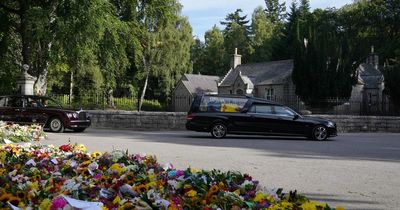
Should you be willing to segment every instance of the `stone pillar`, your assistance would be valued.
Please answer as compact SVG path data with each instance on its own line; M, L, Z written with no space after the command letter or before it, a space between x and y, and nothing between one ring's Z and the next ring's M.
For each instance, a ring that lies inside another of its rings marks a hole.
M34 82L37 79L29 74L28 73L29 66L25 64L24 63L23 68L24 70L21 76L18 78L17 83L19 91L20 91L19 94L24 95L34 95Z

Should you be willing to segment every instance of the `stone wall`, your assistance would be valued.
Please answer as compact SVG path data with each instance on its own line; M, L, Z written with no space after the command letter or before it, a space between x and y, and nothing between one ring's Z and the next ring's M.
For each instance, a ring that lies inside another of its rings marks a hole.
M320 117L333 120L337 123L339 133L340 132L400 132L400 117L384 116L362 116L340 115L321 115Z
M124 111L106 111L90 110L89 112L92 122L92 126L90 127L97 128L128 129L135 130L181 130L185 129L186 117L186 113L180 112L146 112Z
M186 113L182 112L142 112L120 111L89 111L92 121L92 128L122 129L141 130L145 130L149 131L154 130L184 130L186 121ZM367 116L325 115L321 115L320 117L333 120L337 123L339 132L400 132L400 117L378 116Z

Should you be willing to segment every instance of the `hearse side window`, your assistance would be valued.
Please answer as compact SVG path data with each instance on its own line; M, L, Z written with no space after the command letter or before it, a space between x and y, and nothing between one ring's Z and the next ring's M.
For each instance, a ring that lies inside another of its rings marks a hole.
M290 110L284 107L280 106L275 106L274 109L276 114L282 116L294 116L295 114Z
M268 105L254 105L250 108L249 112L251 113L266 114L273 114L272 106Z
M201 102L200 101L199 111L204 112L240 112L246 103L247 103L248 99L244 98L225 97L211 96L203 96Z

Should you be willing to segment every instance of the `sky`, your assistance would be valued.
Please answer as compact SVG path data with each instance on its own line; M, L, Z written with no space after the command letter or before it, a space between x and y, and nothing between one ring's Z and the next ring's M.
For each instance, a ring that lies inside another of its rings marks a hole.
M227 14L235 11L239 8L243 10L242 15L247 15L247 20L251 20L251 16L253 12L256 7L261 6L265 8L265 4L264 0L180 0L181 4L183 5L182 14L188 17L191 25L193 29L193 35L198 37L199 39L204 40L204 33L209 30L215 25L219 26L222 29L221 25L219 23L224 20ZM352 3L352 0L310 0L311 9L333 7L339 8L346 4ZM286 4L287 10L289 10L292 0L286 0Z

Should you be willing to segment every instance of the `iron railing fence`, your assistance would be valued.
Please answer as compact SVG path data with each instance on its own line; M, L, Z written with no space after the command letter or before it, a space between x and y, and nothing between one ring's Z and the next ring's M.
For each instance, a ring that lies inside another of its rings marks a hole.
M396 106L392 103L388 101L378 101L372 102L370 101L352 100L340 98L331 98L320 100L314 100L314 106L308 106L298 98L292 99L292 100L285 98L273 98L272 100L290 107L295 110L301 112L308 112L314 114L340 115L365 115L388 116L400 116L400 107Z
M290 107L297 111L315 114L338 115L364 115L387 116L400 116L400 107L395 105L389 101L380 101L370 102L372 101L351 100L339 98L332 98L321 100L316 100L316 104L320 103L322 108L317 108L308 106L298 98L293 99L274 97L272 100ZM113 107L110 107L105 94L100 92L101 93L90 93L78 95L71 99L69 94L46 94L50 97L59 101L62 106L66 108L83 109L95 109L104 110L111 109L137 111L138 98L131 96L124 97L116 96L113 97ZM142 107L142 111L169 111L169 107L161 104L156 100L144 100ZM16 93L5 92L0 90L0 95L11 95Z
M88 94L82 94L78 96L71 98L69 94L48 94L48 96L56 100L60 103L62 107L78 109L82 108L88 110L88 109L107 110L109 109L120 110L137 111L138 103L138 98L131 96L122 97L118 97L112 96L112 103L108 101L106 94L100 93L90 93ZM142 106L142 111L165 111L165 108L156 100L144 100Z

